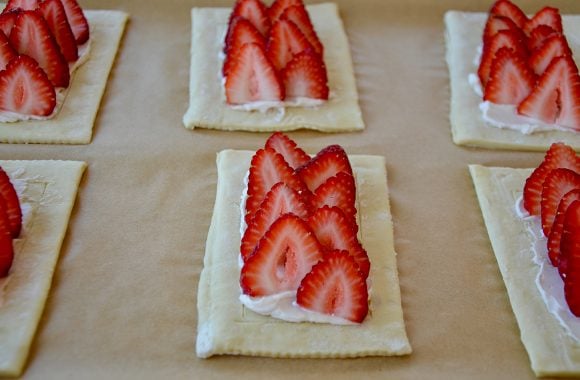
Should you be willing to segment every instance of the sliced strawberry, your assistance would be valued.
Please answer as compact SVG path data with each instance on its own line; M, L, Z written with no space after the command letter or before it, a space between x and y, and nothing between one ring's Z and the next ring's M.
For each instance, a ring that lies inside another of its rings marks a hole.
M580 188L580 174L565 168L558 168L553 170L547 175L542 188L541 209L541 213L542 229L546 237L549 236L556 214L558 205L563 196L570 191L575 189Z
M303 279L297 292L297 304L306 309L325 314L340 317L360 324L368 313L368 291L365 278L358 270L357 265L347 252L341 251L333 251L325 255L322 261L315 265L312 269Z
M580 173L580 160L573 149L564 143L553 143L546 153L543 161L526 180L523 192L523 198L524 208L532 215L540 215L541 211L541 197L544 180L551 170L558 168L567 168Z
M286 214L277 219L259 242L254 252L245 262L241 270L240 283L243 293L252 296L261 296L274 294L286 291L295 291L304 277L322 257L322 248L306 222L293 214Z
M314 193L311 202L314 209L324 206L335 206L341 209L345 214L347 216L353 220L355 220L357 210L355 206L356 196L356 190L354 177L350 174L345 172L340 172L335 176L331 177L318 187Z
M16 238L19 236L22 224L22 214L19 199L17 193L8 176L4 170L0 167L0 196L4 202L5 209L8 219L9 230L12 237Z
M310 191L314 192L322 184L327 180L341 172L345 172L352 175L352 169L346 153L342 147L338 145L331 145L321 150L314 158L313 158L295 171L306 185Z
M47 116L52 113L56 105L56 94L53 86L45 73L38 65L35 60L25 55L20 55L11 60L8 64L5 70L0 72L0 109L27 115Z
M270 60L276 69L280 70L284 68L288 62L290 62L295 55L306 50L314 50L314 49L306 37L294 22L281 19L272 25L270 36L267 45L267 54Z
M68 62L72 62L78 59L78 52L76 40L68 21L64 7L62 4L61 0L44 0L40 5L40 9L64 57Z
M498 15L490 14L486 22L484 29L483 38L484 44L488 43L494 35L498 32L502 30L510 30L518 34L523 38L521 29L508 17Z
M4 70L10 60L17 56L16 52L10 43L9 38L0 30L0 70Z
M268 15L273 25L278 19L279 19L287 8L294 6L304 6L302 0L275 0L271 5L268 10Z
M268 34L270 27L270 21L268 17L268 11L266 6L259 0L237 0L230 17L241 17L250 21L260 32L264 37Z
M560 273L564 279L564 288L565 298L572 313L577 316L580 316L580 201L573 201L570 205L565 213L561 244L561 255L559 265Z
M580 77L576 66L573 60L570 56L561 56L553 59L541 77L540 77L536 86L529 96L522 101L518 107L518 113L540 120L547 123L555 123L568 128L576 130L580 130Z
M308 13L306 10L304 5L296 5L286 8L280 17L280 19L292 21L302 32L313 47L316 53L322 57L323 53L323 46L318 37L311 21Z
M9 11L1 13L0 16L0 31L1 29L8 38L15 23L16 19L21 11L20 9L14 9Z
M282 85L273 66L267 57L263 49L260 45L253 43L249 43L242 46L237 54L231 58L233 62L226 78L225 87L226 97L228 104L242 104L257 101L278 101L284 99L284 90Z
M523 28L528 20L528 18L522 10L517 6L508 0L497 0L492 6L489 13L493 15L498 15L506 17L512 20L519 28Z
M531 19L527 20L523 28L525 33L530 36L531 31L539 25L545 25L549 26L553 29L560 33L563 33L562 21L561 16L557 8L549 7L544 7L534 15Z
M492 64L489 79L485 87L483 99L496 104L506 104L517 105L530 94L535 84L536 79L534 73L531 71L523 57L512 50L504 47L498 50Z
M311 50L305 50L295 55L286 65L282 70L281 75L282 81L285 87L286 95L287 98L307 98L328 100L329 94L328 82L326 68L320 56Z
M307 195L308 191L305 185L280 154L269 148L257 150L252 159L249 174L247 198L245 207L246 211L246 222L249 223L267 194L273 186L279 182L283 182L303 196Z
M8 274L13 262L14 253L13 248L12 239L10 231L9 221L7 215L6 207L3 199L0 199L0 278L6 277Z
M528 50L533 53L537 49L543 46L543 45L547 39L555 35L561 35L561 34L548 25L539 25L531 31L527 41Z
M89 25L87 20L82 9L76 0L61 0L65 10L69 24L74 35L77 43L79 46L85 43L89 39L90 33Z
M492 64L496 56L496 53L502 48L508 48L514 51L518 55L527 59L528 53L524 42L521 37L521 35L511 30L500 30L490 39L488 43L484 44L480 65L478 69L478 73L482 86L486 85L490 75Z
M223 68L223 75L227 76L234 60L232 58L240 49L245 43L255 43L259 45L265 50L266 40L251 22L246 19L237 17L232 24L232 28L228 35L226 46L226 57Z
M547 245L548 251L548 255L552 264L556 267L558 267L561 253L560 248L561 244L561 240L564 224L564 218L566 210L573 201L580 200L580 189L574 189L565 194L558 205L556 215L548 239Z
M268 139L265 144L265 148L270 148L282 155L291 168L295 169L304 164L310 160L310 156L303 151L293 140L283 133L279 132L274 132Z
M531 55L529 59L529 64L533 71L538 75L543 74L546 69L553 59L553 58L566 55L572 55L572 51L569 47L565 37L559 34L555 34L545 40L544 44Z
M24 54L29 56L36 60L41 68L47 73L49 79L55 87L68 87L70 77L68 65L53 37L47 24L42 15L39 11L23 11L18 15L10 36L10 40L16 51L20 54Z
M39 8L39 1L37 0L9 0L6 5L3 11L4 12L8 12L15 9L28 10L34 10Z
M291 213L303 219L309 218L310 210L302 196L283 182L279 182L267 193L258 210L247 227L242 238L240 250L243 259L246 260L253 252L258 242L276 219L282 215L287 213Z
M308 220L308 222L314 232L317 239L326 250L346 250L355 260L361 272L366 279L370 270L370 262L366 251L359 241L356 235L356 226L352 218L348 217L337 207L324 206L314 211Z

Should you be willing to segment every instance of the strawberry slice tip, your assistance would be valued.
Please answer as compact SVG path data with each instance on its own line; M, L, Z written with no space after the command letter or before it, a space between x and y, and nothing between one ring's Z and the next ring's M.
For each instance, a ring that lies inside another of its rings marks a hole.
M547 246L548 250L548 255L553 266L559 267L559 263L561 254L561 239L564 226L564 219L565 213L569 206L573 201L580 200L580 189L574 189L565 194L560 201L552 227L549 234Z
M322 56L323 52L323 46L318 37L314 29L314 27L311 21L308 13L304 5L300 4L291 6L285 9L280 18L284 20L289 20L296 24L305 36L312 46L318 55Z
M76 0L61 0L63 6L70 26L76 41L79 46L87 42L90 36L90 28L87 20L82 9Z
M76 40L67 18L66 12L61 0L44 0L40 5L40 10L48 25L65 59L69 62L75 62L78 58L78 50Z
M522 10L515 4L508 0L498 0L491 7L489 12L490 14L503 16L511 19L518 28L522 28L527 24L528 18Z
M311 50L307 49L297 54L286 64L281 73L282 81L285 87L286 95L287 98L306 98L327 100L329 97L329 89L326 68L323 61L318 54Z
M271 5L268 10L268 15L272 23L276 22L282 15L287 8L294 6L304 6L302 0L275 0Z
M274 132L267 140L265 144L265 148L270 148L282 155L291 168L295 169L304 164L310 160L310 156L303 151L289 136L281 132Z
M542 229L545 237L549 236L556 214L558 205L563 196L570 191L575 189L580 188L580 174L565 168L558 168L553 170L547 175L542 187L541 204L541 215Z
M274 67L278 70L282 70L292 59L297 54L306 50L315 50L304 34L294 22L287 19L280 19L272 26L267 45L267 54Z
M306 185L310 191L314 191L327 180L341 172L345 172L352 175L352 169L346 153L340 145L330 145L320 151L318 154L305 164L295 170L296 172Z
M357 211L355 206L356 198L356 189L354 177L350 174L346 172L341 172L336 175L327 179L324 183L319 186L313 194L311 202L314 209L325 206L336 207L340 208L345 215L355 221Z

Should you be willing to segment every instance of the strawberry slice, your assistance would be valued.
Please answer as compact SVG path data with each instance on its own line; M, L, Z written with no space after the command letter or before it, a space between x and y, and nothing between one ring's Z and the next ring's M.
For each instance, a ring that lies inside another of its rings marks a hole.
M535 84L536 80L535 76L528 66L524 58L509 48L504 47L498 50L492 64L489 79L485 86L483 99L496 104L506 104L517 105L530 94Z
M360 271L366 279L370 270L370 262L365 249L363 248L356 235L357 228L352 218L348 217L337 207L324 206L314 211L308 220L308 222L320 244L327 250L346 250L354 259L358 266Z
M17 56L16 52L12 46L7 36L0 30L0 70L5 70L7 65L10 60Z
M12 241L5 203L3 199L0 199L0 279L7 276L12 265L14 254Z
M328 100L329 94L328 82L326 68L320 56L311 50L306 50L297 54L286 64L281 73L282 82L284 83L287 98L307 98Z
M268 17L268 8L259 0L237 0L230 17L230 20L235 17L241 17L246 19L252 23L264 37L268 34L270 27L270 20Z
M498 15L490 14L486 22L484 29L483 37L484 45L489 42L494 35L498 32L502 30L510 30L519 35L522 40L523 38L523 33L519 27L508 17Z
M547 247L548 249L548 255L552 264L556 267L558 267L561 254L560 245L561 247L561 239L564 226L564 219L565 213L569 206L573 201L580 200L580 189L574 189L565 194L560 201L553 224L548 237Z
M231 57L233 61L226 78L225 87L226 97L228 104L242 104L257 101L278 101L284 99L284 90L282 85L273 66L267 57L262 47L258 44L253 43L249 43L242 46L237 54Z
M240 283L243 293L252 296L261 296L274 294L286 291L295 291L304 277L322 257L322 248L306 222L293 214L286 214L277 219L259 242L254 252L245 262L241 270Z
M260 205L272 187L279 182L283 182L302 196L306 196L308 191L305 185L280 154L269 148L257 150L252 159L249 171L248 190L247 192L248 196L245 207L246 211L245 220L249 224L254 215L258 210Z
M546 177L543 184L541 200L541 213L542 229L546 237L549 236L556 214L558 205L563 196L570 191L575 189L580 188L580 174L565 168L558 168L551 171Z
M9 37L12 29L16 20L16 19L21 11L20 9L15 9L8 11L4 11L4 12L0 14L0 30L2 30L7 37Z
M560 273L564 279L564 288L565 298L572 313L577 316L580 316L580 201L573 201L570 205L565 213L561 244L561 255L559 265Z
M294 6L304 6L302 0L275 0L271 5L268 10L268 15L273 25L279 19L287 8Z
M226 58L223 67L223 75L227 76L234 60L230 58L237 53L244 44L249 43L255 43L259 45L265 50L266 43L265 39L252 23L246 19L238 17L232 22L231 30L228 34L225 51L226 53Z
M497 0L492 6L489 13L493 15L497 15L506 17L512 20L521 30L524 26L528 20L528 18L522 10L517 6L508 0Z
M271 226L276 219L284 214L291 213L303 219L309 218L310 210L305 201L296 191L284 183L279 182L267 193L258 210L247 227L242 238L240 250L243 260L246 260L253 252L260 239Z
M546 25L557 31L559 33L563 33L563 29L561 16L557 8L549 7L544 7L534 15L531 19L527 20L523 28L524 32L529 36L532 30L539 25Z
M306 50L314 50L314 49L306 37L294 22L280 19L272 26L267 45L267 54L270 60L278 71L284 68L289 61L297 54Z
M54 88L45 72L40 68L35 60L25 55L20 55L11 60L8 64L5 70L0 72L0 109L27 115L49 116L52 113L56 105L56 94Z
M34 10L39 8L39 1L37 0L9 0L6 5L3 11L1 12L8 12L15 9L28 10Z
M314 209L324 206L335 206L341 209L343 213L354 221L355 220L357 211L355 206L356 196L355 180L353 176L346 172L340 172L335 176L331 177L318 187L314 193L311 202Z
M79 46L85 43L89 39L90 35L90 31L88 22L86 18L82 9L76 0L61 0L63 6L65 10L69 24L74 35L77 43Z
M70 77L68 65L53 37L47 24L42 15L39 11L24 11L19 13L9 38L16 51L20 54L24 54L29 56L36 60L41 68L47 73L49 79L55 87L68 87Z
M576 130L580 130L580 76L577 68L573 60L570 56L561 56L553 59L543 74L539 79L537 84L533 91L520 104L517 110L520 114L540 120L547 123L555 123L568 128Z
M295 169L304 164L310 160L310 156L303 151L293 140L283 133L279 132L274 132L268 139L265 144L265 148L270 148L282 155L291 168Z
M301 5L296 5L286 8L279 19L292 21L302 32L313 47L316 53L322 57L323 51L323 46L318 37L316 33L308 13L305 7L302 3Z
M353 259L345 251L333 251L324 255L323 260L316 264L301 282L297 292L297 304L306 309L325 314L340 317L356 323L361 323L368 313L368 291L365 279L358 269Z
M544 181L551 170L558 168L567 168L580 173L580 158L576 157L576 152L570 147L563 143L553 143L546 153L543 161L526 180L523 192L523 198L524 208L532 215L540 215L541 211L541 197Z
M314 192L321 185L327 180L341 172L346 172L352 176L353 174L351 166L346 153L340 145L331 145L321 150L314 158L297 169L296 172L298 175L306 185L310 191Z
M571 56L572 52L568 45L566 38L563 35L555 34L545 40L543 45L532 53L529 59L529 64L533 71L538 75L543 74L548 66L555 57L567 55Z
M537 49L543 46L543 45L547 39L555 35L562 35L548 25L539 25L531 31L527 41L528 50L533 53Z
M62 4L61 0L44 0L40 5L40 10L62 53L65 59L69 62L77 61L78 56L78 52L76 40L68 21L64 7Z
M17 238L19 236L22 224L22 214L19 199L16 191L5 171L0 166L0 197L3 199L6 213L8 218L8 226L10 233L13 238Z
M489 41L489 43L484 44L480 65L478 69L478 74L481 84L485 87L489 78L493 61L494 61L497 52L502 48L508 48L514 51L519 56L527 58L528 54L527 49L522 39L521 34L511 30L499 30Z

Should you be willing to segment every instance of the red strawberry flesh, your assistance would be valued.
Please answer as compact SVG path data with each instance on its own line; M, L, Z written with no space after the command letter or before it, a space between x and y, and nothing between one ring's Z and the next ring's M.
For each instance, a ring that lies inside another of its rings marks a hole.
M282 70L281 75L283 84L284 84L287 98L307 98L327 100L329 96L328 82L326 68L320 56L311 50L305 50L293 56L293 57Z
M310 160L310 156L303 151L296 143L286 135L280 132L274 132L267 140L265 144L265 148L270 148L282 155L291 168L295 169L304 164Z
M2 199L0 202L0 278L8 276L11 266L12 266L14 254L12 240L8 218L5 204Z
M564 226L564 219L565 213L569 206L573 201L580 200L580 189L574 189L564 195L559 203L554 221L548 239L547 248L548 246L548 255L552 264L557 267L559 266L561 252L560 248L561 244L561 239Z
M542 229L545 236L549 236L557 210L558 205L563 196L570 191L575 189L580 188L580 174L565 168L558 168L553 170L547 175L542 188L541 209L541 213Z
M10 233L13 238L17 238L20 234L22 223L22 215L19 198L15 189L6 172L0 167L0 197L3 199L6 213L8 217L8 222Z
M336 175L341 172L345 172L352 175L352 169L346 153L342 147L338 145L331 145L321 150L314 158L296 170L297 173L304 182L310 191L314 191L328 179Z

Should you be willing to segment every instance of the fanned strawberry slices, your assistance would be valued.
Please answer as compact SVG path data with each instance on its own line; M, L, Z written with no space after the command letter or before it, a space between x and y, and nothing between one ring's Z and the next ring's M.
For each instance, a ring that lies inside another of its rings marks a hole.
M532 18L528 18L521 9L508 0L497 0L491 8L483 35L483 50L478 72L479 79L483 89L483 99L495 104L514 105L516 114L537 120L548 125L554 125L571 130L580 131L580 76L564 33L560 14L557 8L546 7L537 12Z
M56 93L70 84L70 69L79 58L79 47L89 39L89 27L82 10L75 0L10 0L0 15L0 111L7 111L26 116L45 117L52 115L56 106Z
M323 47L318 37L302 0L277 0L268 8L259 0L238 0L232 11L226 35L224 51L226 55L222 70L225 80L226 102L231 105L240 105L258 102L278 102L305 98L326 101L329 96L327 73L323 58Z
M22 223L22 216L19 198L6 172L0 166L0 278L6 277L9 273L13 260L14 255L13 246L13 239L17 238L20 234Z
M264 148L256 152L250 165L247 195L244 215L247 225L241 241L240 251L243 262L240 277L240 285L244 295L250 297L278 296L288 292L302 309L335 317L355 323L362 323L368 312L368 297L367 280L371 264L364 248L357 237L356 209L355 205L356 193L354 177L347 155L339 145L332 145L323 149L315 156L311 158L286 135L276 131L267 141Z

